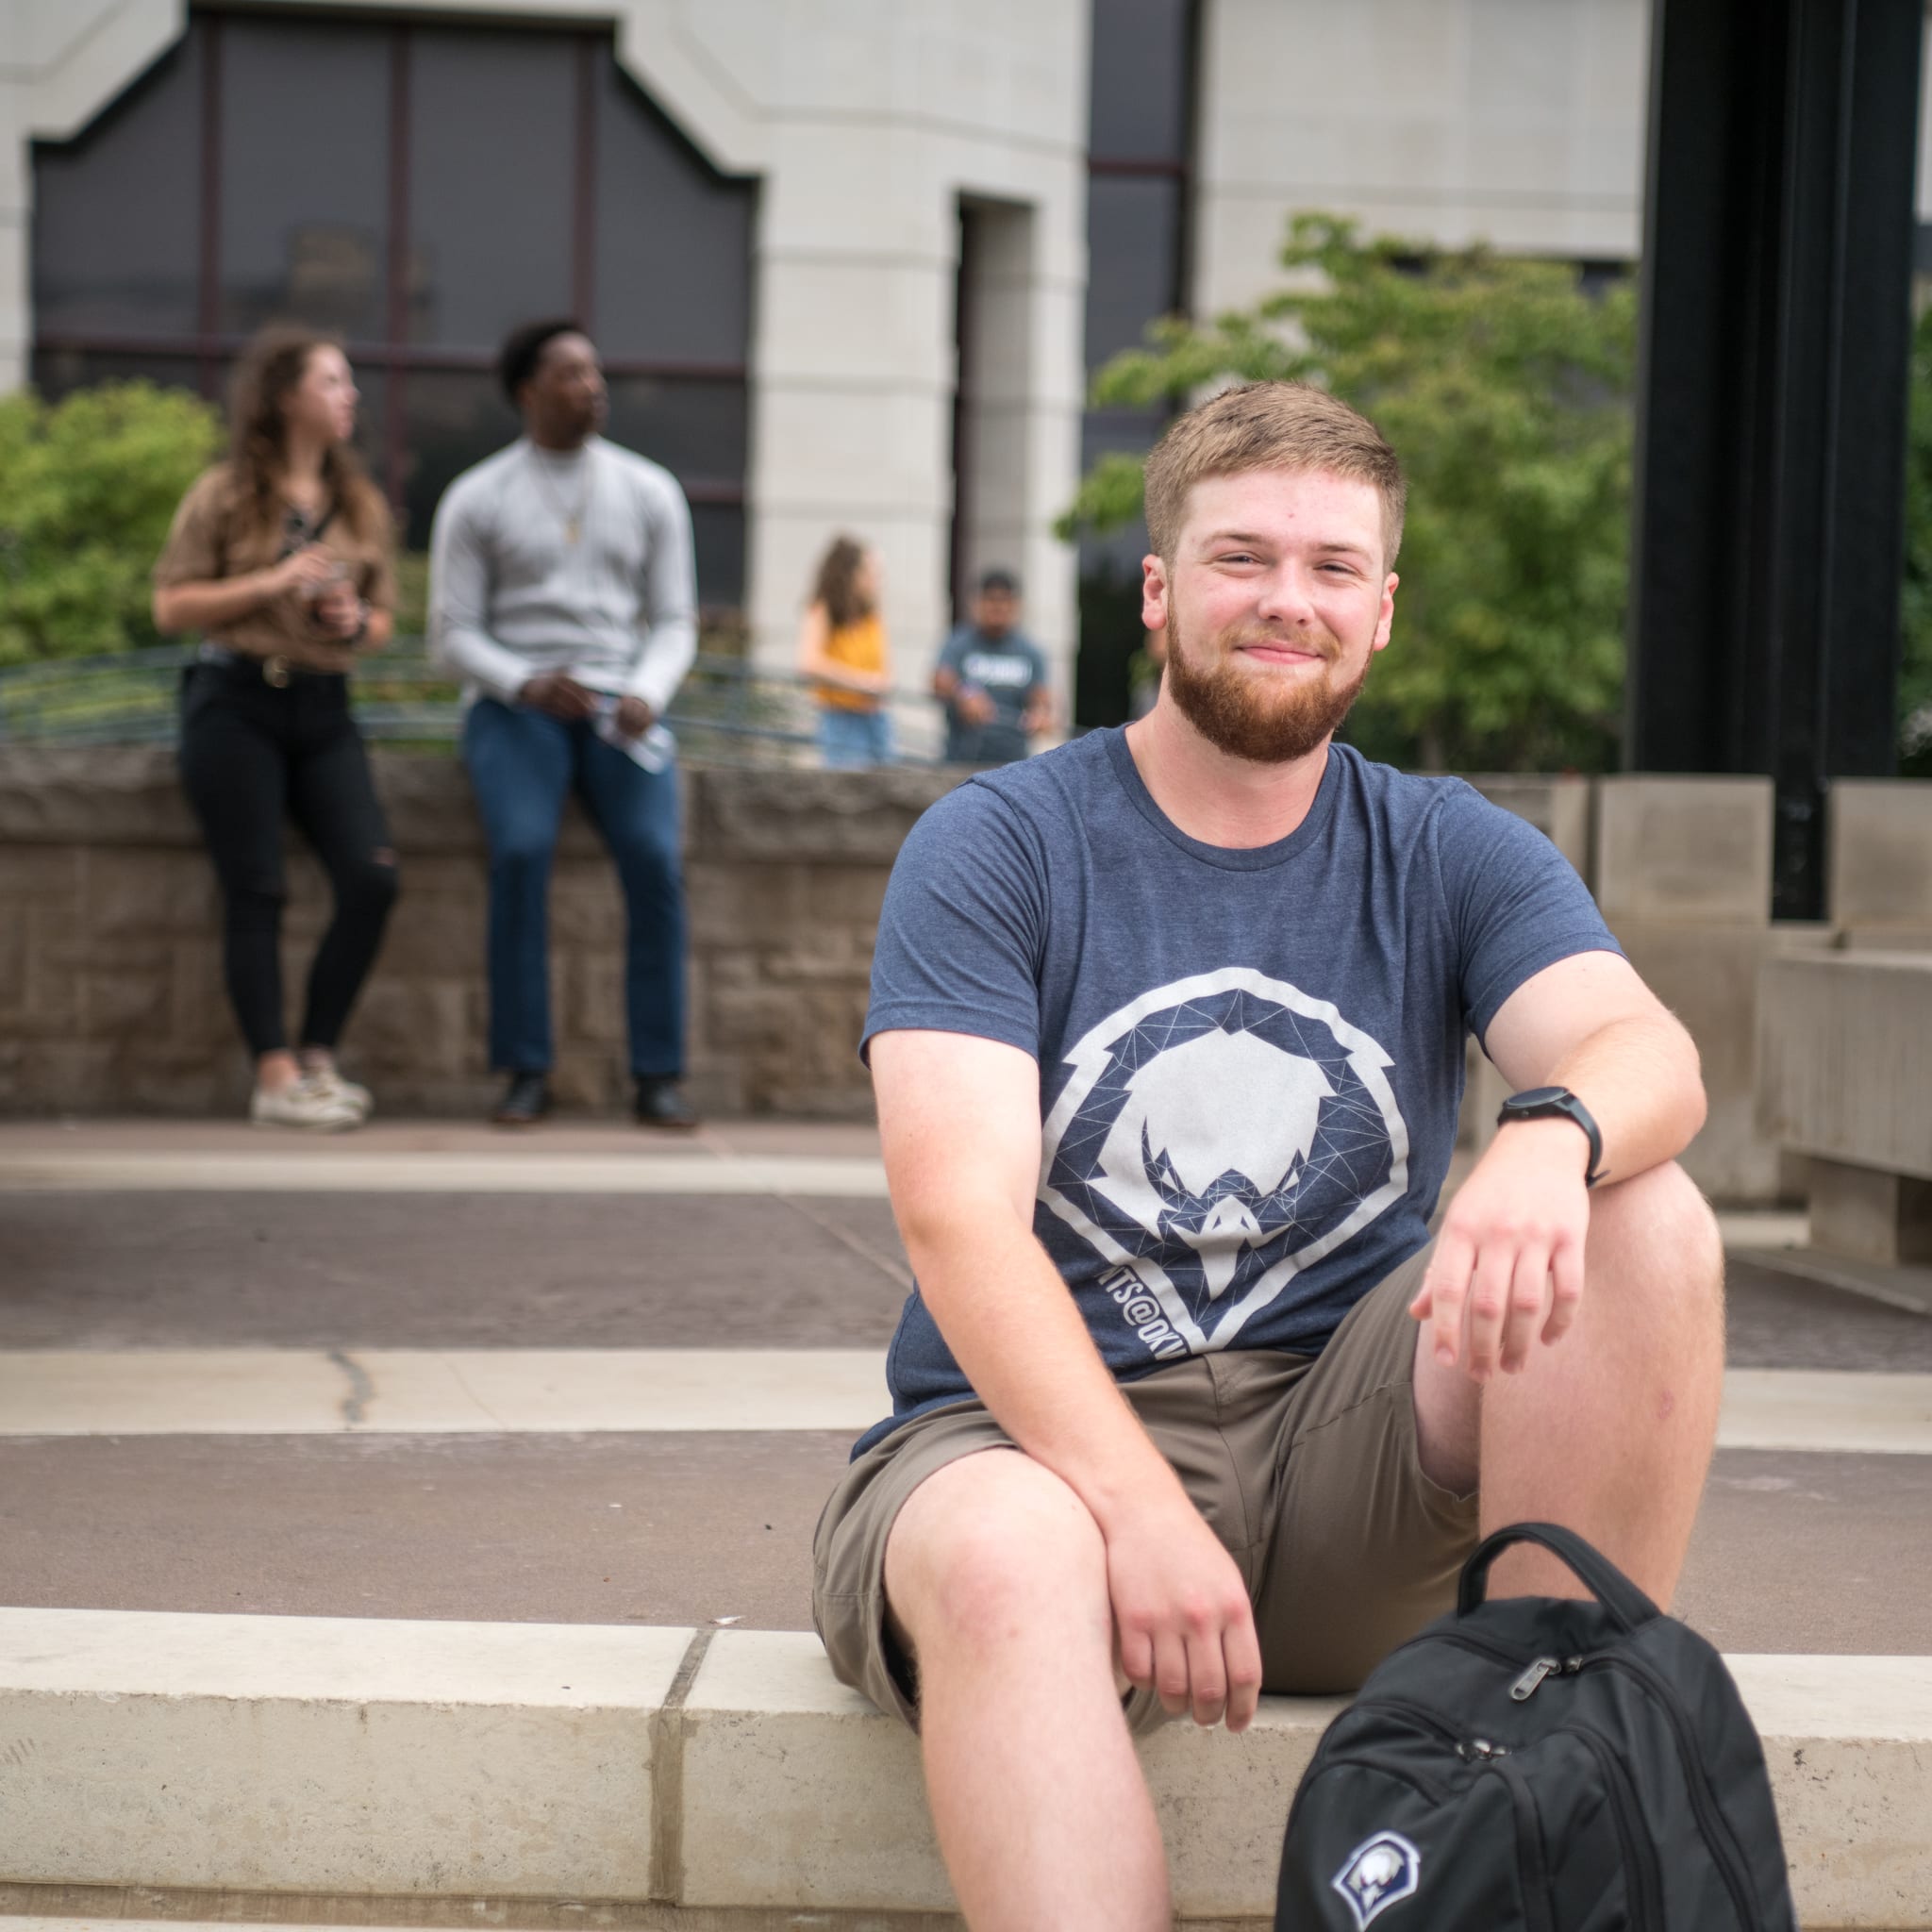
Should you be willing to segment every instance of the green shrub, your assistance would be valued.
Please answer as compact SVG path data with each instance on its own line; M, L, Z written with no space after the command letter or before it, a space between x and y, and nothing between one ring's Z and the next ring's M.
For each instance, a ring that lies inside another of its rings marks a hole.
M1911 359L1911 389L1906 468L1905 557L1901 598L1901 661L1899 705L1901 722L1901 770L1908 775L1932 778L1932 308L1926 308L1915 324Z
M0 396L0 665L117 652L158 641L150 618L150 573L179 500L196 475L218 455L223 437L218 413L187 392L137 382L86 388L51 406L29 390Z

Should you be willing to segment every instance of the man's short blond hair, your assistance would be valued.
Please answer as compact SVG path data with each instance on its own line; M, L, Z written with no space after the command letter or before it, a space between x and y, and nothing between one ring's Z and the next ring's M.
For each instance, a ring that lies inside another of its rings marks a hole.
M1203 478L1267 470L1328 473L1373 485L1383 498L1384 570L1392 567L1401 542L1407 485L1394 451L1368 419L1323 390L1299 382L1269 381L1228 389L1176 419L1145 461L1145 516L1154 551L1172 566L1191 488Z

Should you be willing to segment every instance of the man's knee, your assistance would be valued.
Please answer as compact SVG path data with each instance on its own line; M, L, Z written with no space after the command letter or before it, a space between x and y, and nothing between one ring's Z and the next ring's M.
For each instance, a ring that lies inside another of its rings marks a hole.
M1104 1639L1110 1630L1104 1541L1087 1507L1061 1479L1017 1451L997 1449L951 1462L919 1486L901 1510L889 1540L886 1561L887 1596L894 1618L920 1649L966 1647L990 1652L1032 1630L1088 1624Z
M681 881L681 856L675 839L664 837L651 827L635 827L613 837L610 842L613 857L625 889L657 900L674 896L679 891Z
M1626 1181L1607 1187L1592 1200L1590 1238L1592 1263L1660 1276L1665 1285L1691 1292L1720 1293L1724 1263L1722 1241L1715 1217L1699 1188L1675 1161L1662 1162Z
M1586 1273L1603 1309L1626 1331L1655 1343L1646 1355L1662 1354L1681 1374L1704 1358L1712 1379L1722 1374L1724 1316L1723 1243L1716 1219L1699 1189L1675 1162L1665 1162L1603 1192L1593 1203Z
M492 827L489 842L491 877L507 883L523 881L534 874L547 874L552 862L558 834L556 825L534 820L502 822Z

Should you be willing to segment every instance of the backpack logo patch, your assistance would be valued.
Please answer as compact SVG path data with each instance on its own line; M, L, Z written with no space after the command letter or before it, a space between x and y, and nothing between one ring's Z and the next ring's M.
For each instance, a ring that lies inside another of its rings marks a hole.
M1407 1839L1394 1831L1382 1831L1359 1845L1331 1881L1332 1888L1346 1901L1361 1932L1387 1907L1415 1893L1419 1883L1421 1854Z

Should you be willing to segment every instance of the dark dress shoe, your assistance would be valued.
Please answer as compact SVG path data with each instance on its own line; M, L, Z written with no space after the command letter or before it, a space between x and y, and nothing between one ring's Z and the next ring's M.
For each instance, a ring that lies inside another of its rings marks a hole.
M638 1124L659 1128L691 1129L699 1125L698 1116L684 1095L675 1079L665 1076L638 1076L634 1110Z
M550 1110L551 1101L546 1075L539 1071L513 1074L503 1096L491 1116L494 1124L515 1126L533 1125Z

